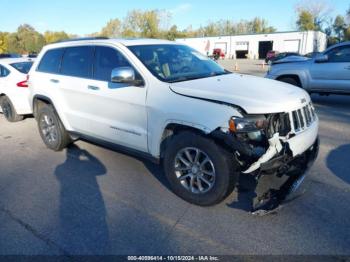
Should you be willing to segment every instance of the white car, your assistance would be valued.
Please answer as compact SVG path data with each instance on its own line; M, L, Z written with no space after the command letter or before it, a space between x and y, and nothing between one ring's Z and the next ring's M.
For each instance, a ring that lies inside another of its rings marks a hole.
M30 59L20 58L6 58L4 59L0 59L0 109L3 113L5 117L8 121L13 122L19 121L23 119L24 115L32 114L31 107L28 100L28 93L29 95L27 80L27 75L34 61Z
M308 94L299 88L276 81L228 72L211 60L188 46L161 40L91 39L68 41L49 45L43 48L29 74L30 100L42 139L48 148L58 151L63 149L75 139L82 138L110 146L114 146L152 159L162 164L167 178L174 192L191 203L205 206L219 203L232 191L240 174L246 174L259 178L263 175L274 175L286 177L286 182L277 190L273 190L262 199L254 210L269 210L275 207L300 184L307 169L315 159L318 151L318 119Z

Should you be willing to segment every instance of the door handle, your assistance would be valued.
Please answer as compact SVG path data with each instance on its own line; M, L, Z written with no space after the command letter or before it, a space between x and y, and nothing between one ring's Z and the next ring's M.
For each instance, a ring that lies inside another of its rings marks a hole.
M89 85L86 87L90 90L94 90L95 91L100 90L100 88L96 86Z
M350 70L350 66L346 66L348 67L344 67L344 69Z
M55 83L59 83L59 80L55 79L50 79L50 82Z

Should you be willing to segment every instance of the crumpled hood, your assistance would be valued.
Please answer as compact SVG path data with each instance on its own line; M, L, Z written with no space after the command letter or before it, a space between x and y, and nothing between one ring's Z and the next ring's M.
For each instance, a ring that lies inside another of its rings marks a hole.
M302 107L303 103L311 101L309 95L303 90L297 87L277 81L264 78L237 74L234 73L225 75L200 79L175 83L170 85L170 89L177 94L196 98L205 99L222 102L238 106L245 110L249 114L260 114L286 112Z

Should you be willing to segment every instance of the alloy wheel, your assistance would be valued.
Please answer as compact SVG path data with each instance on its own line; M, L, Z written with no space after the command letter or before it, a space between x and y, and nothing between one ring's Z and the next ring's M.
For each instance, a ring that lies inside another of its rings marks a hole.
M52 117L46 114L45 114L41 117L40 122L40 126L43 136L48 143L52 144L56 142L57 140L58 134L57 127Z
M7 117L7 119L11 117L11 106L8 102L4 102L2 105L2 110L5 117L6 119Z
M215 182L216 174L213 162L207 154L201 150L197 148L193 147L186 147L178 152L175 158L175 173L182 186L192 193L197 194L202 194L207 192L213 187Z

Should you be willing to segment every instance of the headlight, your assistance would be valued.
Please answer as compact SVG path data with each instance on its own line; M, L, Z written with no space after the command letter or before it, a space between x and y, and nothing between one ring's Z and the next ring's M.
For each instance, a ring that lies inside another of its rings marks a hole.
M250 119L233 117L229 120L229 131L233 133L248 133L260 131L260 129L263 129L266 125L267 127L267 120L263 119Z

